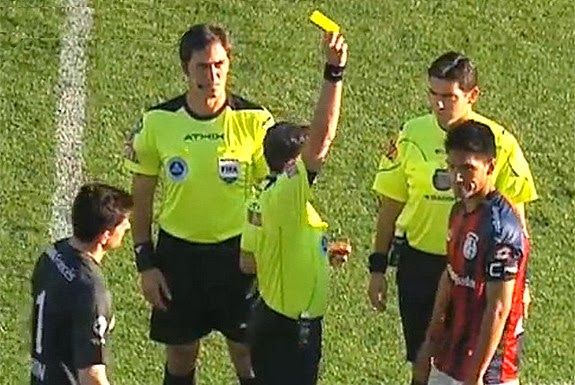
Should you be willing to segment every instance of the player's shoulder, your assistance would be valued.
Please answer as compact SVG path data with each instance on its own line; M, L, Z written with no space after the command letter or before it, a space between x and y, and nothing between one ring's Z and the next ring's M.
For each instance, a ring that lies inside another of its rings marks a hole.
M493 239L494 239L496 243L508 243L521 245L524 233L523 226L518 213L508 199L498 192L496 191L489 195L486 202L488 211L487 213L491 227Z
M246 111L261 112L266 111L265 107L259 103L249 100L246 98L235 93L229 93L227 102L231 110L236 111Z
M273 124L274 120L270 111L260 103L249 100L235 93L232 93L228 95L227 103L230 110L234 113L241 115L243 119L250 119L255 122L257 122L256 126L259 127L269 128Z
M81 268L72 250L68 249L66 240L59 240L45 249L41 254L38 260L35 268L37 277L38 275L40 279L56 282L64 281L70 284L76 282L80 275Z
M146 110L145 114L153 113L158 111L169 112L176 112L185 107L186 100L185 98L185 94L181 94L177 96L167 100L161 102L150 107Z
M429 127L436 124L433 114L427 114L410 119L403 124L401 128L401 136L408 139L413 140L418 140L429 135Z
M478 122L486 125L490 128L494 135L497 147L502 148L507 148L518 145L518 142L514 134L505 127L500 123L485 115L474 112L472 116L472 119Z

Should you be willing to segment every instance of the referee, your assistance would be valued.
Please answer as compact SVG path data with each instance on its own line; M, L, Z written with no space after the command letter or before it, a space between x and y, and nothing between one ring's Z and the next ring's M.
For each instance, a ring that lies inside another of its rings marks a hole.
M145 113L126 146L126 168L133 173L133 194L135 203L133 217L136 263L144 296L153 306L150 329L150 338L167 346L164 385L190 385L195 383L195 370L201 339L215 330L221 332L226 338L230 356L241 384L256 384L250 361L249 350L245 343L249 303L246 296L254 276L243 274L239 267L240 235L242 231L246 199L256 183L267 175L268 169L263 154L262 142L267 128L275 122L266 109L227 91L231 44L227 34L221 27L199 24L191 27L180 39L179 52L182 68L189 86L185 93L150 109ZM159 213L152 212L157 185L160 180L164 186ZM159 227L157 243L152 243L151 224L156 213Z
M329 265L327 255L334 266L340 265L334 249L329 248L324 233L327 226L310 204L311 186L325 159L335 135L339 118L342 89L342 77L347 57L347 46L341 34L325 34L326 65L323 84L310 129L284 122L276 124L269 129L264 140L264 154L271 171L267 184L259 196L259 215L251 215L245 231L256 233L242 239L242 247L247 253L243 256L254 255L255 262L243 266L255 266L260 294L260 298L255 306L250 324L250 343L256 376L266 385L312 385L317 383L322 341L322 319L327 306Z
M368 293L372 305L375 309L383 310L386 300L387 284L385 274L388 263L388 254L399 257L396 280L398 287L399 305L408 361L414 363L419 347L424 340L433 305L439 279L446 266L446 244L449 213L455 199L450 187L444 144L447 131L466 121L475 121L487 125L493 132L497 146L497 154L493 180L496 188L514 204L520 215L521 221L525 223L524 204L538 198L529 166L515 137L499 124L475 112L472 108L479 95L476 69L468 58L457 52L447 52L436 59L428 69L429 98L433 113L416 118L403 125L396 143L381 160L373 187L380 198L380 205L374 249L369 258L370 279Z

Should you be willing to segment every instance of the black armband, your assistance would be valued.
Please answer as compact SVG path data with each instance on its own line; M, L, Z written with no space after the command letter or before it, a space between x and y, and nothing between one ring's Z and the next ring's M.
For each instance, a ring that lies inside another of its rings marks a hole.
M388 264L388 258L386 254L378 252L373 252L369 257L369 269L370 273L381 273L385 274Z
M134 251L136 259L136 264L138 272L140 272L151 269L154 267L153 261L153 257L154 249L152 241L146 241L134 245Z
M324 79L328 81L336 83L342 80L345 67L328 64L326 63L324 71Z

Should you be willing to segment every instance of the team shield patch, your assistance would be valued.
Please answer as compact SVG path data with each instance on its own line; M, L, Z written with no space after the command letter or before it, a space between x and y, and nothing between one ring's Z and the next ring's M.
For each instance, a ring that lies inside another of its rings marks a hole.
M175 182L180 182L184 180L187 176L189 171L188 166L185 160L179 157L174 157L169 160L166 165L166 171L169 178Z
M218 161L218 169L219 175L222 180L227 183L234 183L239 179L241 171L241 165L239 159L225 158L219 158Z
M476 257L478 250L478 241L479 239L477 235L473 232L468 232L466 236L466 238L463 245L463 252L464 258L468 260L472 260Z

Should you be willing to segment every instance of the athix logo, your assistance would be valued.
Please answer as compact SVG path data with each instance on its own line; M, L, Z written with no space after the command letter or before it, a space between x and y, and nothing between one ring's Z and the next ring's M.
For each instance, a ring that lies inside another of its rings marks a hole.
M209 140L214 141L218 140L222 140L224 139L224 135L222 132L221 134L215 133L190 133L192 134L188 134L184 137L184 141L188 142L189 141Z
M476 282L472 278L468 276L464 277L460 276L455 272L450 264L448 264L447 267L448 273L450 277L456 286L462 286L467 287L473 289L475 289L476 285Z

